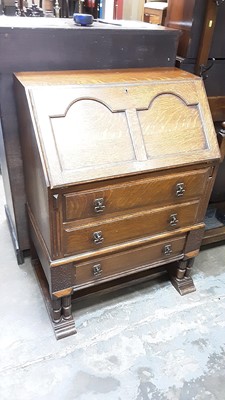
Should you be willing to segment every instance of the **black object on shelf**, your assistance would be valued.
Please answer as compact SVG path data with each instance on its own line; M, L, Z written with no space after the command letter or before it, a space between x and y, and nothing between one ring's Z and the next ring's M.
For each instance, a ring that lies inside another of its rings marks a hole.
M26 8L25 15L25 16L32 17L44 17L44 13L42 8L38 7L36 4L32 4L31 7Z

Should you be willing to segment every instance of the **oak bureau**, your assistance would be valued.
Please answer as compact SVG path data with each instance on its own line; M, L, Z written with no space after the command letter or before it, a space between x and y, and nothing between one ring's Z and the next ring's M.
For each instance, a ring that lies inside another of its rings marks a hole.
M198 253L204 231L203 221L220 159L220 154L205 91L201 79L184 71L173 68L119 70L16 73L15 86L27 200L27 207L31 239L47 279L51 301L52 321L57 339L76 333L71 311L71 297L82 288L89 288L118 278L165 265L169 272L173 284L181 295L196 290L190 272L194 258ZM176 268L168 268L175 263Z

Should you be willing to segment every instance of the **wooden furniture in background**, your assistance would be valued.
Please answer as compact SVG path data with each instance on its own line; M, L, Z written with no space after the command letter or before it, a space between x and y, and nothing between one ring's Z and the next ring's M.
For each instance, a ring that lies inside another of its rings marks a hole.
M201 75L204 81L212 115L219 140L223 134L224 129L222 125L225 120L225 26L225 2L222 0L217 1L213 0L169 0L166 21L166 26L179 29L182 33L179 40L177 61L176 65L185 70ZM225 239L225 227L223 223L217 219L217 208L225 204L225 160L221 158L221 163L213 190L206 219L207 227L203 244L207 244Z
M209 107L201 79L176 69L147 69L30 73L16 73L15 84L27 198L27 205L32 243L37 253L49 285L52 321L57 339L76 333L71 310L71 296L78 297L81 290L90 290L105 282L113 282L117 279L162 266L169 271L172 282L181 295L192 292L195 288L190 272L195 257L198 253L205 227L203 221L214 181L220 155ZM170 266L175 262L176 268Z
M188 71L197 73L203 76L208 97L216 97L225 96L225 81L224 77L225 61L225 30L224 26L225 12L225 2L218 1L219 6L217 6L217 2L213 0L170 0L168 4L166 26L178 29L182 32L179 41L177 55L177 66Z
M164 25L165 23L166 16L167 10L167 4L163 2L146 2L144 6L144 22L152 23L153 24Z
M23 167L18 132L18 123L13 86L13 72L17 71L64 70L95 68L107 69L141 67L171 67L175 65L177 47L179 32L161 27L157 27L146 24L146 28L130 25L129 29L122 26L106 25L95 22L92 27L82 28L74 24L72 20L51 18L18 18L8 17L2 19L0 29L0 54L7 54L7 57L0 57L0 116L2 128L0 132L0 153L2 173L6 200L6 211L14 246L16 251L18 263L23 263L25 250L29 249L29 245L25 207L26 199L24 185ZM124 49L126 49L126 56L124 56Z
M127 0L123 1L123 19L128 20L143 21L144 7L145 0L135 0L137 1L130 0Z

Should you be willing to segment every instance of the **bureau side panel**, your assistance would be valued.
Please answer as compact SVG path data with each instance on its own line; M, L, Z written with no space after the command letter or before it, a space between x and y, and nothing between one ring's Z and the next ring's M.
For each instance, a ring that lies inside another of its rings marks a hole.
M46 181L46 177L43 170L43 165L41 160L34 130L33 124L25 89L15 78L15 89L17 105L17 111L19 123L19 130L22 153L24 167L25 189L28 203L31 210L37 226L50 253L51 253L50 234L49 206L48 201L48 182Z

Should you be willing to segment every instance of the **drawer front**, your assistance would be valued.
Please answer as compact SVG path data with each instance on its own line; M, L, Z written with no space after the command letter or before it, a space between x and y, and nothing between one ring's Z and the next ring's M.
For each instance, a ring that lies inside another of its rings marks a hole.
M147 212L124 216L123 218L115 218L111 220L104 221L97 224L88 224L87 226L80 229L72 225L64 229L63 236L64 255L76 254L84 251L99 250L99 248L105 247L127 241L147 236L151 236L162 232L174 230L181 227L192 225L195 221L199 204L197 200L192 202L180 205L162 208Z
M186 238L184 235L171 240L158 242L158 243L146 246L133 250L120 253L106 257L97 259L92 262L78 264L76 267L76 286L81 286L89 283L116 278L122 275L149 268L149 265L161 261L165 261L182 254Z
M176 202L187 201L191 199L200 197L204 191L209 172L209 168L196 171L169 175L155 178L143 179L122 184L114 185L97 189L64 195L63 198L64 221L69 221L95 217L96 218L113 213L135 210L150 206L156 206L164 205Z

